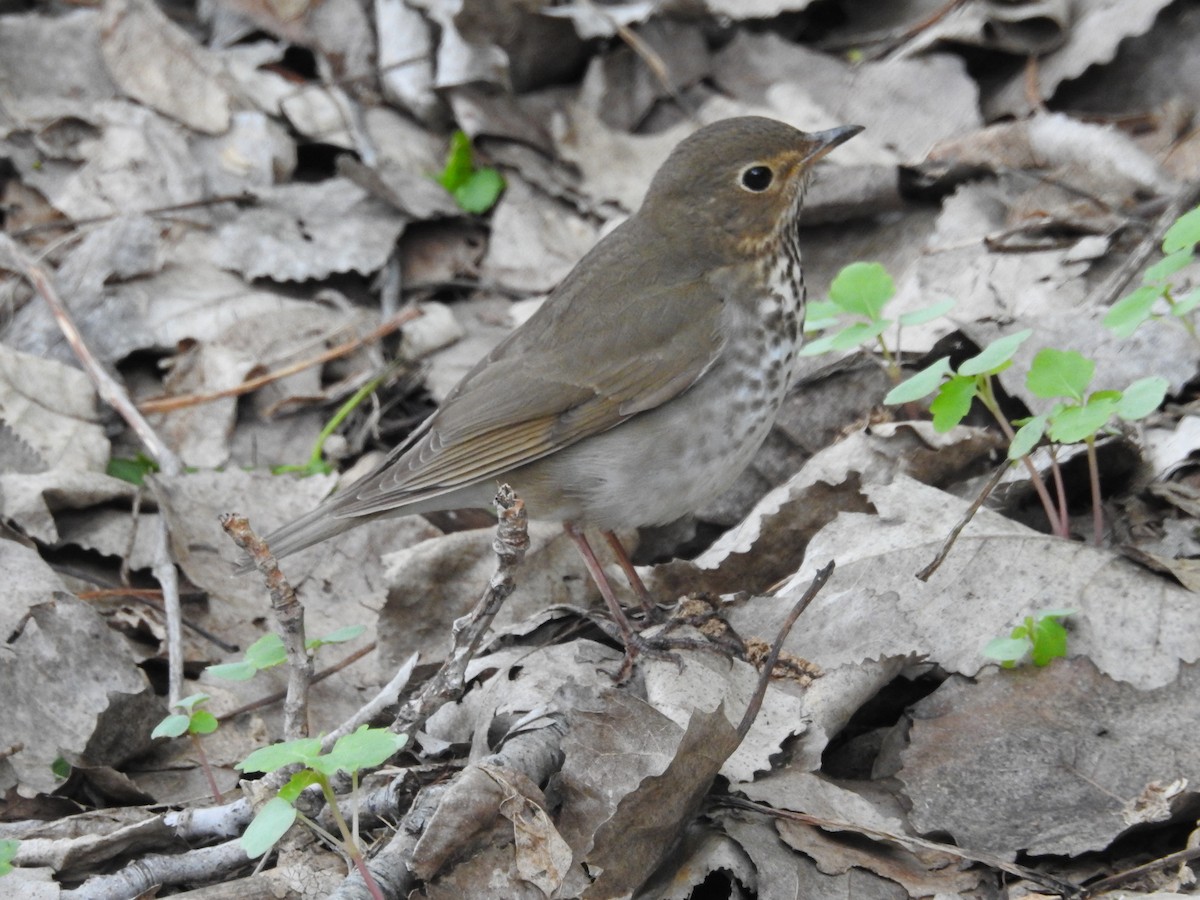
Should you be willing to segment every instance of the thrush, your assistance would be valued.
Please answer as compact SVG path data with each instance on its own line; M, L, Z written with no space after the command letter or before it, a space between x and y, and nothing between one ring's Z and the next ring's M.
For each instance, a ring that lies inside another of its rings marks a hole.
M583 531L598 529L612 546L633 589L647 605L647 594L614 529L663 524L694 511L733 483L762 444L786 395L801 342L806 298L797 224L814 163L863 129L855 125L810 134L766 117L739 117L713 123L680 142L654 176L640 209L587 253L534 314L468 372L434 413L375 469L266 539L275 556L286 556L365 522L384 517L490 505L499 483L512 485L533 518L560 521L579 549L626 644L626 671L642 643L634 632Z

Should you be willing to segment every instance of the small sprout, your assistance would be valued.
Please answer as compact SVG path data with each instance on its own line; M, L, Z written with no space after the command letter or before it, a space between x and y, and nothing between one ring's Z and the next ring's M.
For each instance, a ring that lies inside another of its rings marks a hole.
M144 454L139 452L133 459L119 458L111 458L107 464L106 471L108 475L138 486L142 486L146 475L159 472L159 466L155 461Z
M475 168L470 138L459 129L453 134L445 168L434 179L452 194L461 208L468 212L479 214L485 213L494 206L505 187L504 179L496 169L488 167Z
M12 861L14 859L19 848L19 841L15 840L0 840L0 878L13 870Z
M283 664L286 660L286 650L280 636L274 632L268 632L248 647L241 661L210 666L205 670L210 675L227 680L242 681L251 679L257 672ZM353 625L344 627L326 636L307 640L305 646L310 653L326 645L347 642L361 635L366 630L364 625Z
M198 735L213 733L218 727L217 719L208 711L197 707L210 699L209 695L202 693L196 693L175 703L175 707L187 712L169 715L160 722L151 733L151 738L170 737L177 737L186 733Z
M51 764L51 770L56 779L65 780L70 776L72 767L70 763L60 756L55 759Z
M1066 657L1068 634L1060 620L1076 613L1076 609L1045 609L1025 618L1022 624L1015 627L1008 638L994 638L983 649L984 656L1000 661L1003 668L1013 668L1029 656L1036 667L1043 667L1054 659Z

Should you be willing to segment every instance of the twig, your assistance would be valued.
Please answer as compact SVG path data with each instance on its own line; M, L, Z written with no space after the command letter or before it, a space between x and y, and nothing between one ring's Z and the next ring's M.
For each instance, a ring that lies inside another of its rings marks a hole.
M827 830L844 831L898 844L909 849L931 850L990 866L1020 878L1048 887L1064 897L1079 898L1084 894L1083 889L1074 884L1010 862L998 856L980 851L973 851L956 846L909 835L898 834L853 823L823 818L789 810L778 809L756 802L730 796L716 800L717 805L753 811L777 818L798 822Z
M150 398L141 402L138 408L144 413L160 413L174 411L252 392L266 385L310 368L350 354L365 345L379 341L405 324L423 315L423 311L416 307L409 307L364 336L354 338L312 357L263 375L252 378L232 387L208 393L183 396Z
M950 532L939 552L931 562L917 573L916 577L922 581L927 581L945 560L959 536L998 485L1010 465L1009 461L1005 460L996 470L967 510Z
M1140 877L1153 871L1178 863L1183 863L1200 857L1200 847L1190 847L1104 878L1086 886L1083 890L1083 897L1092 897L1108 891L1121 884Z
M267 544L252 531L245 517L232 512L220 515L221 526L235 543L249 554L254 564L264 576L271 596L271 604L285 649L288 663L288 680L284 711L284 734L287 741L309 736L308 713L308 692L313 674L313 662L305 645L304 610L292 587L280 570L276 559L271 555Z
M32 261L21 248L6 235L0 234L0 253L7 251L21 272L43 299L84 370L94 384L101 399L116 410L133 431L165 475L180 475L184 470L181 460L160 438L134 405L126 392L93 356L53 284L47 271ZM169 702L173 704L181 697L183 681L183 649L178 574L171 557L167 517L161 517L152 571L163 590L167 636ZM151 479L151 490L157 495L158 491ZM165 507L165 498L158 497Z
M237 194L223 195L141 210L134 210L111 214L72 219L67 218L62 220L31 225L13 232L11 237L20 238L46 231L73 229L111 221L119 217L152 216L185 211L230 202L245 206L253 205L259 202L259 197L248 192L244 192Z
M751 727L760 709L775 666L778 661L785 639L799 617L828 581L836 566L832 560L817 572L808 588L794 606L782 624L761 671L756 689L740 722L737 730L739 741L743 740Z
M451 652L439 670L423 687L420 692L401 706L391 727L392 732L407 734L411 740L418 727L435 709L461 695L465 670L496 614L515 587L514 573L523 561L529 546L527 515L523 503L508 485L501 485L495 499L499 521L493 547L498 559L497 567L483 595L471 612L454 623Z

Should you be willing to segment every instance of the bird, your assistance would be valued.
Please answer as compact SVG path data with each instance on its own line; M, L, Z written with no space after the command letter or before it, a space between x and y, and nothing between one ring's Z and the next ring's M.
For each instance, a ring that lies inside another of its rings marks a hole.
M558 521L580 551L627 649L623 673L646 642L634 631L585 534L597 530L609 542L633 590L649 610L648 594L616 533L617 529L666 524L694 511L732 484L749 463L770 430L789 386L802 341L806 296L797 223L816 161L864 129L850 124L810 134L768 117L744 116L715 121L680 141L654 175L639 209L592 248L551 292L536 312L471 368L433 413L371 471L265 539L273 555L281 558L376 518L490 506L499 484L508 483L523 501L531 518Z

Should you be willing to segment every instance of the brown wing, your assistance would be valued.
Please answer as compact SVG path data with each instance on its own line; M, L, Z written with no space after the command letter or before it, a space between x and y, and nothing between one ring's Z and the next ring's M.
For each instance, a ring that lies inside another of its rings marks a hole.
M333 515L360 516L384 511L494 477L612 427L687 390L717 358L721 348L720 321L723 300L701 273L703 261L686 257L675 266L660 238L647 234L634 219L605 239L578 265L535 314L468 373L424 427L382 465L343 495ZM640 267L629 267L630 258L646 260ZM675 277L648 274L674 271Z

